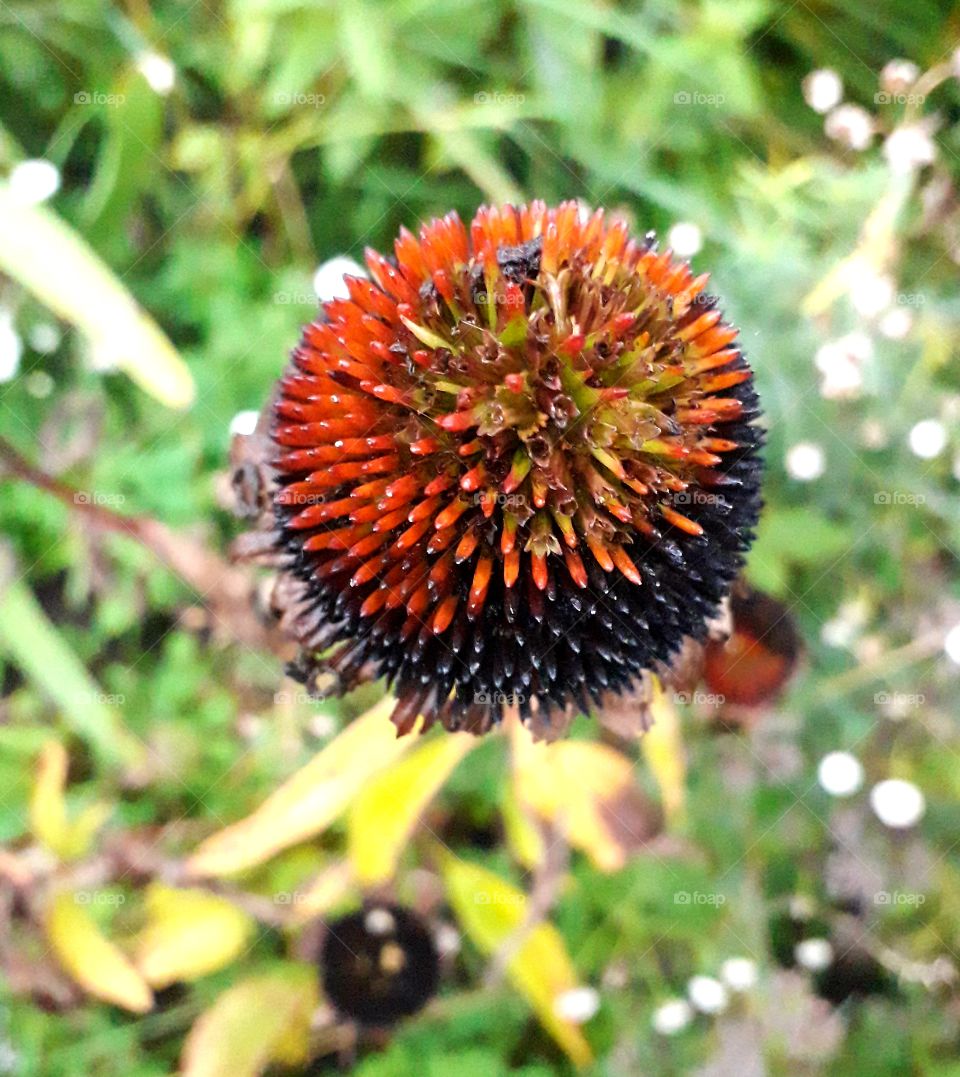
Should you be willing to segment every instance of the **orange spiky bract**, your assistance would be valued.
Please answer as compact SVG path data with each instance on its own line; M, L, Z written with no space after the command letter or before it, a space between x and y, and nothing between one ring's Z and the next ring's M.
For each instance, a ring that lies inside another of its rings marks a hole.
M275 536L283 570L298 582L298 606L288 623L310 659L337 644L325 663L348 685L363 675L386 676L399 700L393 718L401 734L416 722L482 731L498 721L504 700L549 724L551 715L589 706L607 691L627 691L643 671L669 659L687 636L699 639L739 570L760 508L758 404L750 369L700 276L647 239L632 239L624 223L567 202L554 209L535 201L527 206L482 207L467 228L454 213L399 235L393 259L367 251L370 279L348 278L349 298L326 302L322 319L306 327L272 405Z

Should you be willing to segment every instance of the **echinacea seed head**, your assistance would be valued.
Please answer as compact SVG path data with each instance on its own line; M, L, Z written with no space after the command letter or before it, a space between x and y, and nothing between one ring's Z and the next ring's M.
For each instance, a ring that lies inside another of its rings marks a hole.
M630 687L643 671L670 658L685 637L699 638L740 568L759 511L758 402L736 335L689 266L658 250L653 237L633 240L623 222L568 202L552 209L536 201L526 206L482 207L468 227L453 213L398 236L393 258L366 251L370 278L346 278L347 297L325 302L323 318L307 327L272 404L273 534L297 596L284 621L308 655L337 646L325 663L348 685L364 675L387 677L399 699L394 719L401 732L439 720L450 729L487 730L508 702L547 733L560 715Z

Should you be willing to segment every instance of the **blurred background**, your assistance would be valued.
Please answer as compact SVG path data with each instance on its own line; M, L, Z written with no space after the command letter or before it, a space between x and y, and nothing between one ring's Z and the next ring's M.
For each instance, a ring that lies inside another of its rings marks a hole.
M960 728L960 374L960 199L960 9L945 0L650 0L617 4L593 0L0 0L0 1073L114 1076L353 1072L368 1077L594 1074L960 1074ZM341 700L310 700L282 671L251 570L230 565L225 550L238 531L228 460L232 435L248 433L302 326L367 246L389 251L397 229L431 215L535 197L606 206L708 271L756 371L768 432L766 507L747 572L754 593L732 643L753 656L734 677L717 654L695 686L654 696L655 729L638 742L628 713L620 737L580 717L568 743L535 750L518 735L393 742L376 685ZM356 1020L330 980L333 965L369 1001L373 972L395 1011ZM375 951L330 952L325 926L356 913Z

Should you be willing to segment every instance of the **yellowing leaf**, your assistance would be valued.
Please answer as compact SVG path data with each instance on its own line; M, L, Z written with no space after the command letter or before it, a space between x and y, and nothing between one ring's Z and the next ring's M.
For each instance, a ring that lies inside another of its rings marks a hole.
M46 933L53 950L66 972L89 993L105 1001L137 1013L147 1012L153 1006L153 995L148 984L119 948L107 938L71 892L61 892L54 898L46 918Z
M78 233L43 205L25 205L4 185L0 185L0 268L34 294L48 308L80 329L87 337L101 364L119 366L146 391L169 407L187 407L194 398L194 383L188 368L154 321L141 309L127 289Z
M94 836L110 813L110 806L103 803L90 804L79 813L73 823L68 820L65 797L68 757L62 743L50 740L42 749L38 763L36 777L30 799L30 826L35 837L59 858L67 860L83 856L89 851Z
M195 1023L186 1040L181 1061L181 1077L256 1077L273 1061L280 1061L288 1065L301 1065L307 1061L311 1015L319 1003L316 973L306 966L290 965L283 968L246 979L227 990Z
M66 809L64 794L68 763L67 753L62 744L52 741L43 746L38 762L36 777L31 794L29 810L31 830L35 837L50 850L59 855L59 850L63 844L67 828Z
M407 751L416 742L413 734L400 738L389 718L395 701L388 697L350 724L309 763L277 790L250 816L216 833L201 844L187 862L187 871L197 877L229 875L262 863L283 849L314 836L338 818L371 777Z
M557 1000L561 995L577 986L576 975L560 933L550 924L541 922L521 937L517 934L523 927L526 914L526 895L486 869L446 855L443 859L443 871L448 897L461 926L478 948L486 954L493 954L509 940L520 937L519 945L509 958L506 971L511 981L527 999L545 1028L578 1067L588 1065L592 1060L592 1052L579 1027L557 1013Z
M628 853L642 847L659 830L659 815L646 802L635 783L634 764L628 757L606 745L585 741L535 742L527 729L516 721L512 726L515 793L519 801L540 817L556 825L572 845L583 850L599 870L614 871L624 866Z
M226 899L204 891L176 889L153 883L146 893L147 923L134 942L134 963L145 978L154 988L163 988L175 982L195 980L228 964L246 950L254 927L252 919Z
M654 675L650 708L654 720L652 726L641 741L643 753L659 787L665 812L669 820L676 821L682 818L685 806L685 790L686 762L679 716L672 700L664 691L660 679Z
M500 805L507 845L518 862L528 869L533 869L543 862L545 855L545 845L543 836L525 806L521 804L513 789L506 789L501 796Z
M348 849L357 879L362 884L369 885L385 881L391 877L407 840L423 810L467 752L476 745L476 738L466 732L439 737L420 747L409 756L373 779L361 792L351 807L348 817Z
M68 859L83 857L90 851L95 836L114 810L110 804L98 801L88 805L78 812L69 827L67 845L63 855Z

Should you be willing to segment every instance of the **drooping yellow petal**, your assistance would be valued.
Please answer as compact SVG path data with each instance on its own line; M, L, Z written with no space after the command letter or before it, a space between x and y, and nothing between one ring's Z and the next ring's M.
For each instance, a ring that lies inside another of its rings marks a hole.
M504 827L506 843L512 854L521 865L532 870L543 862L545 855L545 844L543 836L526 806L521 804L513 788L506 788L500 797L500 806Z

